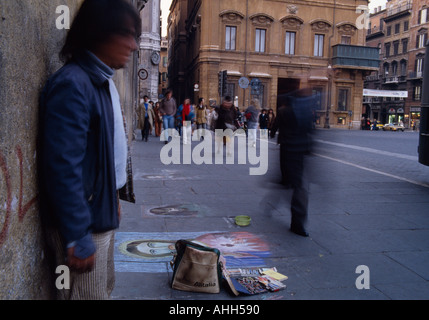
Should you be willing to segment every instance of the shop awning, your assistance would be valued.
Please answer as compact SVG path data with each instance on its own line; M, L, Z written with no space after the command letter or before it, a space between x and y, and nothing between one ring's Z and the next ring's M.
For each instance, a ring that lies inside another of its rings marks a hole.
M385 90L384 90L364 89L363 90L363 96L378 97L388 97L407 98L408 96L408 91Z

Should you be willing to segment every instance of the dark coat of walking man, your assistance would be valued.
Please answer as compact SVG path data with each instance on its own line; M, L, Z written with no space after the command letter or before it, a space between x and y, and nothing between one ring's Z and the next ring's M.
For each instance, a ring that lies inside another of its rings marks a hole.
M119 195L123 195L130 175L126 173L130 166L125 125L118 92L112 79L115 69L121 69L129 62L132 52L138 49L136 41L141 32L141 23L138 11L125 0L85 0L75 18L60 55L67 61L62 68L49 78L41 95L40 104L39 148L38 153L40 189L40 209L47 242L55 257L55 266L68 265L70 269L70 290L57 290L59 299L108 299L114 286L114 267L113 262L114 230L118 228L120 217Z
M289 94L279 96L277 106L278 106L277 115L271 134L273 138L278 128L279 132L278 141L280 145L280 160L282 183L288 189L292 188L293 192L291 202L291 221L290 230L299 235L307 237L308 233L306 228L308 217L308 182L305 175L305 157L311 152L311 143L312 117L311 109L314 104L312 95L310 90L302 89Z

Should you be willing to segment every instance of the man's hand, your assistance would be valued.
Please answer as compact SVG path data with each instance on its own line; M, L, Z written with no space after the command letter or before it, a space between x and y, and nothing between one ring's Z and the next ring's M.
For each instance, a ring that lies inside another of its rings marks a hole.
M81 259L74 256L74 253L75 247L72 247L67 249L67 264L72 270L77 272L80 273L84 273L92 270L95 264L95 254L92 255L85 259Z

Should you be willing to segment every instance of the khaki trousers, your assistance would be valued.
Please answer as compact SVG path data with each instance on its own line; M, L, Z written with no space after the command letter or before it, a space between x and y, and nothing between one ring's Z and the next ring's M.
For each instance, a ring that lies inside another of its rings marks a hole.
M110 295L114 288L115 280L114 255L114 230L108 232L92 234L93 241L96 247L95 260L95 264L92 271L84 273L77 273L70 270L70 289L57 289L57 299L62 300L105 300L110 299ZM48 243L55 252L57 265L54 269L60 265L66 265L65 258L64 247L58 232L54 231L49 234L48 238Z

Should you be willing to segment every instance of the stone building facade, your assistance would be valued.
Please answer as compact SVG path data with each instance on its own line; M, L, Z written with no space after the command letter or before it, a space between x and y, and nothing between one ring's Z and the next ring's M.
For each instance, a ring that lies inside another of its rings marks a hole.
M408 67L407 73L408 77L407 81L408 85L409 96L406 102L406 115L408 112L410 126L414 126L418 129L420 120L423 78L423 69L425 61L425 46L429 39L429 2L426 0L412 0L412 15L410 19L410 37L409 44Z
M365 9L369 1L326 0L322 1L249 0L221 0L217 1L203 0L173 0L168 23L169 51L169 84L173 89L177 98L181 101L187 96L196 102L199 96L218 104L221 99L218 88L219 73L225 70L227 74L227 81L224 94L232 95L241 109L246 108L252 98L258 98L264 108L276 108L276 99L278 95L303 87L311 87L319 97L314 119L319 126L344 128L359 127L362 111L363 78L373 70L378 70L378 53L376 49L365 47L365 25L360 21L366 19ZM193 91L197 85L199 90Z
M139 70L144 69L145 71L142 76L139 77L139 87L140 95L147 95L151 101L158 101L159 67L161 60L160 56L161 46L160 14L160 0L151 0L146 4L145 9L141 11L142 27L142 34L140 38L139 63Z
M163 37L161 41L161 51L160 53L161 61L159 65L159 85L158 90L160 99L162 99L165 95L165 93L168 88L168 41L166 37Z
M383 123L403 122L406 127L418 128L420 118L423 74L423 69L425 57L425 45L428 39L429 19L429 6L426 0L387 0L386 9L371 14L370 18L372 27L366 37L368 46L380 48L380 69L368 76L365 81L365 88L406 92L406 97L402 98L387 97L369 97L364 99L364 107L369 118L378 120Z

